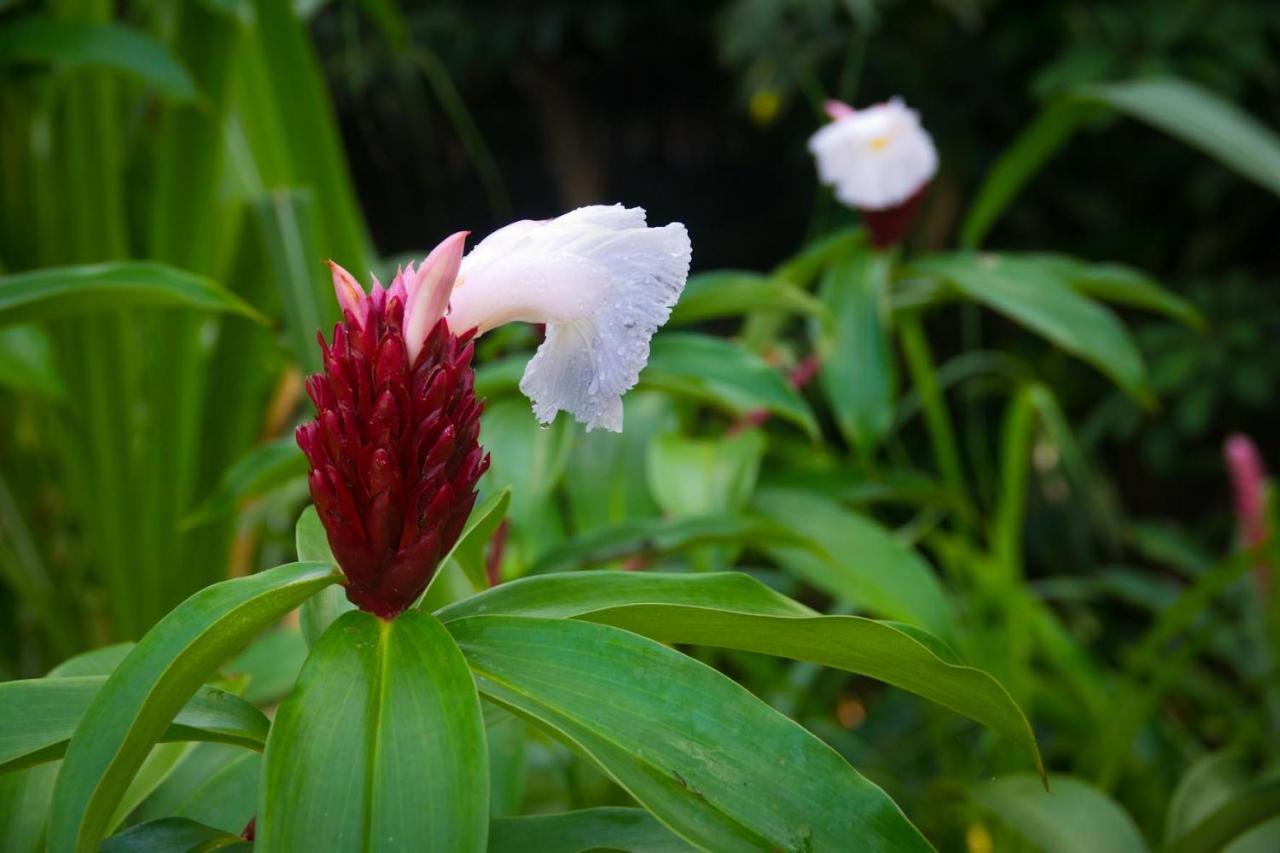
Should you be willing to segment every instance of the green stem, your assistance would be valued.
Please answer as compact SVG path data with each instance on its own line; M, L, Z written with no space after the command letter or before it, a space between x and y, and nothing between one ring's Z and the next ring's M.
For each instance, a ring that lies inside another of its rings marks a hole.
M956 496L959 509L956 524L960 532L972 537L974 530L973 510L967 499L968 494L951 419L938 381L935 363L917 313L905 313L898 320L897 327L905 360L914 386L921 403L935 461L949 490Z

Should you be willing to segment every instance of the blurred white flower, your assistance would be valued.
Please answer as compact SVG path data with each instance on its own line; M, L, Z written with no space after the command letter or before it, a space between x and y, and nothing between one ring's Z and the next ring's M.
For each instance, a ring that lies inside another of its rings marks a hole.
M932 139L920 124L918 114L896 98L858 111L838 101L827 102L827 111L833 120L813 134L807 146L815 158L822 183L834 187L837 198L846 205L863 210L881 210L903 204L924 187L936 172L938 159Z
M459 335L474 327L481 334L505 322L518 321L546 324L545 340L527 366L519 389L532 400L535 416L548 423L563 409L591 428L621 431L623 415L621 395L635 385L648 357L651 337L668 318L685 285L692 256L687 229L680 223L648 228L644 209L615 206L587 206L550 220L516 222L490 234L463 258L446 315L450 329Z

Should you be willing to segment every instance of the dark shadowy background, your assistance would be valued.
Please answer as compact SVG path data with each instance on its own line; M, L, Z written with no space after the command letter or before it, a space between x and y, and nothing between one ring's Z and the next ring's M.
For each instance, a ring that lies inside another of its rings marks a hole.
M360 198L379 250L388 254L421 250L457 227L483 233L513 218L546 217L587 202L618 201L646 207L653 221L683 220L694 238L696 271L730 267L767 270L836 222L853 218L819 194L805 142L820 121L821 98L842 94L858 105L900 95L919 111L941 150L943 166L914 239L922 249L953 246L957 223L992 162L1053 93L1078 84L1170 72L1206 85L1274 127L1280 126L1280 4L1233 0L1120 0L1116 2L862 2L831 0L735 0L731 2L410 2L401 3L406 28L386 25L374 4L331 4L314 20L313 31L334 92ZM1205 336L1133 315L1163 409L1143 414L1099 381L1065 369L1059 393L1108 465L1133 513L1226 525L1225 513L1206 513L1206 502L1227 506L1219 449L1228 431L1249 431L1271 459L1280 459L1273 405L1280 375L1280 209L1266 192L1148 127L1113 118L1079 134L1030 186L987 241L993 248L1055 251L1138 265L1196 303L1211 322ZM958 329L931 328L943 353L962 345ZM987 343L1016 333L988 315L981 331Z

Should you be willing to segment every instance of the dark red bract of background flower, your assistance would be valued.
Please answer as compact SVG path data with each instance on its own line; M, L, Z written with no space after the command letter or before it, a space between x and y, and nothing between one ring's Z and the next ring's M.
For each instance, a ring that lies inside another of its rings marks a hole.
M474 395L472 331L457 337L442 318L434 324L412 365L403 335L404 306L396 291L375 286L367 297L364 324L347 309L328 346L320 334L325 370L308 378L307 389L316 409L316 419L298 428L297 441L310 462L309 488L334 555L347 579L347 596L357 607L389 619L408 608L424 592L440 561L457 540L476 500L476 483L490 463L478 442L482 404Z

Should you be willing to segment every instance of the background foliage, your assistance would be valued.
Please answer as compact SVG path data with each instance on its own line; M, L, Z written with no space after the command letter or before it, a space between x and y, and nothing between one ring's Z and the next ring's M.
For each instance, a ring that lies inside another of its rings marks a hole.
M1028 838L1049 850L1099 849L1060 827L1095 823L1116 849L1209 849L1220 810L1268 796L1280 711L1274 660L1276 607L1245 577L1262 556L1237 556L1222 439L1246 431L1274 461L1280 298L1276 296L1280 102L1280 9L1249 2L866 2L745 0L723 3L409 2L115 4L70 1L0 8L0 259L5 297L0 302L0 561L5 675L34 677L75 652L139 637L169 609L209 583L294 559L294 522L306 498L290 428L303 414L299 376L316 365L311 333L334 319L320 258L382 271L461 226L475 231L604 199L646 206L653 222L686 221L694 242L696 275L628 405L623 436L589 435L563 421L539 431L514 387L533 333L509 329L483 341L477 387L489 400L482 439L494 457L484 496L509 503L432 592L443 606L479 579L591 569L702 571L738 567L824 613L864 613L929 629L955 655L996 675L1031 718L1058 792L1047 807L1022 751L913 696L843 672L731 650L694 652L821 736L888 792L936 845L979 850ZM818 190L804 143L828 94L862 104L898 93L922 113L944 162L910 242L896 259L872 257L851 215ZM504 717L488 719L492 817L628 803L616 784L531 727ZM195 761L256 780L257 753L204 743L154 770L154 790L135 791L130 822L180 813L237 833L254 799L194 815ZM245 699L269 709L286 694L307 650L296 630L273 631L224 671L250 674ZM1223 102L1261 122L1213 140ZM811 383L795 379L810 350L824 359ZM1275 822L1236 843L1270 849ZM53 783L32 769L21 795ZM59 300L52 283L71 281L77 298ZM998 262L950 250L998 249Z

